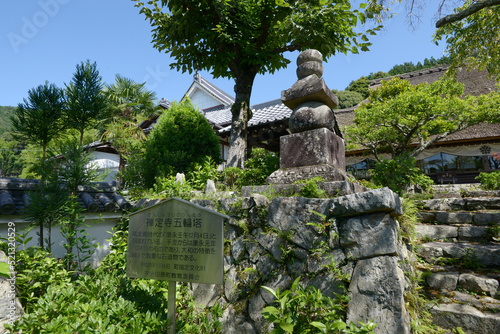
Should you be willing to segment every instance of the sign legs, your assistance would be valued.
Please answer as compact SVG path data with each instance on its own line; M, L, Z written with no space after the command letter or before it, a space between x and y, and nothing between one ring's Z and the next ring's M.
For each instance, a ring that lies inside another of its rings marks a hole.
M176 281L169 281L168 284L168 310L167 314L168 326L168 334L175 334L175 318L176 296Z

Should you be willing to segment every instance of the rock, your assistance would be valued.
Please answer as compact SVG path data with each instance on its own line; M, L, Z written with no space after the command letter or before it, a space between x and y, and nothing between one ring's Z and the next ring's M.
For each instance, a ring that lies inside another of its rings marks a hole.
M311 127L306 131L295 133L280 138L280 169L284 169L294 167L321 165L330 165L345 172L345 144L343 139L327 128L322 125L318 127L315 125L316 121L308 121L302 118L296 122L300 122L300 127ZM323 120L326 122L328 117L325 116ZM291 118L290 123L293 123Z
M334 133L334 129L336 121L335 116L331 108L321 102L315 101L309 101L301 104L296 108L294 110L290 116L289 127L291 132L295 134L309 130L324 128L328 129Z
M328 164L319 165L295 167L279 169L272 173L266 180L266 184L271 185L293 184L295 182L309 179L313 177L319 177L327 182L344 181L348 181L352 176L343 170ZM286 196L286 194L281 194L281 196Z
M205 208L215 211L217 211L217 209L214 202L210 200L202 199L191 199L190 202L191 202Z
M381 213L366 215L360 215L341 221L339 228L340 234L340 246L344 249L346 256L349 260L356 260L371 257L385 255L397 255L397 240L398 236L397 227L397 223L387 214Z
M259 333L254 327L251 323L247 322L243 312L237 312L234 305L230 305L225 310L222 317L222 333L225 334L243 333L248 334L255 334Z
M484 293L488 293L490 296L495 297L498 292L499 282L495 279L489 278L481 275L475 274L465 273L460 275L459 279L459 283L461 287L468 291L475 292L480 294Z
M462 212L458 213L454 212L439 212L435 214L435 219L438 223L449 224L468 224L472 223L472 214L469 212Z
M470 226L463 226L458 229L458 233L460 241L461 240L468 240L481 238L485 236L487 230L488 229L484 227Z
M212 194L216 192L215 182L214 181L209 179L210 180L207 180L205 192L206 195Z
M430 311L433 318L433 323L444 328L453 329L460 326L466 333L500 333L500 314L485 314L471 306L460 304L440 304L440 305L433 307Z
M181 184L183 184L185 181L185 174L181 173L177 173L175 179L175 181Z
M338 104L338 98L327 86L323 79L321 79L314 75L311 75L299 80L289 89L281 92L281 100L286 106L293 110L303 103L309 101L319 101L326 105L332 109L336 108Z
M231 253L234 259L234 260L238 261L242 259L242 258L245 254L245 243L244 236L242 236L235 240L231 243Z
M440 290L445 290L452 291L456 289L458 280L459 274L458 272L440 272L438 273L434 273L427 277L426 281L429 286L435 289Z
M418 212L417 215L421 222L422 223L428 223L433 222L436 220L435 217L435 213L429 212Z
M426 200L422 201L424 205L425 210L443 211L464 210L465 208L465 200L460 198L452 198L450 199L436 199Z
M220 297L223 292L223 289L221 285L211 284L202 284L192 283L192 295L196 304L200 305L202 308L214 306L217 301Z
M499 210L500 208L500 198L498 197L487 197L485 198L467 198L466 201L466 205L467 209L471 211L482 210L488 209L489 210Z
M398 195L386 187L385 188L377 189L355 194L340 197L332 199L330 210L333 216L338 217L345 217L369 213L382 212L386 212L393 216L398 216L402 215L402 210L401 201Z
M492 244L488 244L484 245L480 244L466 244L443 242L430 242L421 245L418 250L418 252L426 261L431 262L439 257L458 258L463 258L474 264L488 266L498 267L500 264L500 245Z
M476 212L473 216L473 222L478 225L486 225L500 222L500 213L486 213Z
M267 207L271 201L265 196L257 193L253 193L249 196L254 202L256 207Z
M273 233L269 232L265 234L261 228L255 230L253 234L256 239L261 246L269 252L270 252L275 260L280 261L283 253L282 248L284 247L284 243L278 236Z
M458 227L454 226L432 225L415 225L416 235L420 238L427 237L433 239L449 239L458 237Z
M409 316L405 308L404 291L404 275L397 265L398 258L390 256L382 256L358 261L354 269L349 290L350 300L347 315L348 322L352 322L356 323L359 321L367 322L372 319L378 325L373 331L378 334L403 334L410 333L410 321Z
M337 267L345 261L346 257L344 253L341 249L336 249L332 251L321 255L322 256L316 257L315 255L308 257L307 262L307 269L310 273L314 273L323 270L327 266L331 265L333 260L337 265Z

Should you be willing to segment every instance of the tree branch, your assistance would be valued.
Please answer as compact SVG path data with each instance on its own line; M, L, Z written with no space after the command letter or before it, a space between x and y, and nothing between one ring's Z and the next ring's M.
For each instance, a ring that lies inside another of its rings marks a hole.
M439 28L443 26L463 19L475 13L484 8L493 6L500 5L500 0L483 0L477 2L460 12L448 15L440 19L436 23L436 28Z

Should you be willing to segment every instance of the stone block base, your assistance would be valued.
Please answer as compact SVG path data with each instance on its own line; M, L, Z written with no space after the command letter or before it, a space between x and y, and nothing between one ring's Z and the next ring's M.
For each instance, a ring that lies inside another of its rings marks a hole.
M320 165L331 165L340 170L345 171L345 147L343 139L335 134L331 131L325 128L311 130L280 137L280 169L296 167Z
M350 175L344 171L333 167L335 166L323 164L324 165L307 166L288 168L282 168L272 173L266 180L266 184L292 184L296 181L309 179L313 177L321 177L324 182L345 181L349 181Z

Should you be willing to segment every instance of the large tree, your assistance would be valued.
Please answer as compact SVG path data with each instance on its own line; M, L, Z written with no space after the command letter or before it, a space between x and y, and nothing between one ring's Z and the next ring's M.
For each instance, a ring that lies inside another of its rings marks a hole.
M424 83L417 85L412 85L406 80L394 78L386 82L382 82L382 86L370 92L369 104L363 104L356 110L355 124L346 128L345 132L349 145L355 144L369 149L377 161L381 161L381 153L389 153L394 158L406 155L410 157L415 157L431 145L449 135L481 122L498 122L500 118L500 94L496 92L477 97L473 96L463 97L463 85L453 79L442 79L432 84Z
M496 75L497 81L500 81L500 39L499 35L500 27L500 0L487 0L479 1L467 0L464 5L455 9L455 13L444 17L435 24L438 28L435 34L435 41L439 41L444 40L447 45L446 51L454 56L451 68L453 71L456 67L464 65L482 70L487 69L491 75Z
M334 1L330 0L303 1L295 0L170 0L156 0L145 2L138 0L133 0L153 26L153 44L156 49L170 53L174 60L170 68L190 72L203 69L210 71L214 77L223 77L235 79L235 102L232 108L232 122L228 165L242 168L245 156L247 124L251 117L250 100L254 80L257 74L271 73L286 66L290 61L283 55L287 51L300 51L311 48L319 50L326 59L338 53L358 52L358 47L365 52L370 44L366 35L355 31L358 22L364 24L367 17L379 12L381 7L369 0L370 5L362 4L360 9L352 9L349 0ZM375 34L375 29L368 29L367 34Z
M69 128L77 129L80 134L80 146L83 143L84 131L95 126L98 122L106 117L106 102L102 90L103 86L102 79L100 75L95 62L92 63L88 60L77 65L76 70L70 83L66 88L67 102L67 107L65 111L66 122Z

